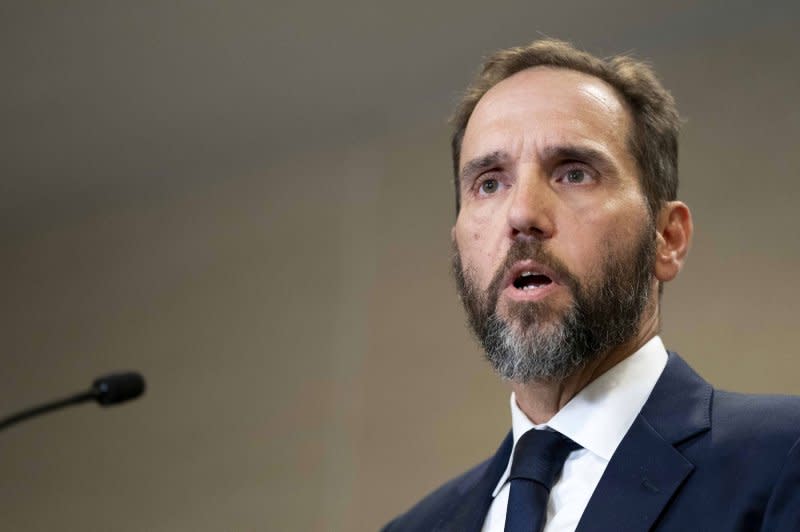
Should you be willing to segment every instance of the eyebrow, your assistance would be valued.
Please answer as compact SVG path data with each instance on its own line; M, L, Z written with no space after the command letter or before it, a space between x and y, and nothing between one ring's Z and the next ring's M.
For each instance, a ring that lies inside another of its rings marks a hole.
M609 155L600 150L588 146L576 145L554 145L544 149L542 155L544 161L559 161L563 160L583 162L597 167L601 172L613 175L617 175L617 167Z
M493 167L499 166L508 161L510 157L508 153L504 151L499 150L488 154L474 158L465 164L459 175L459 179L461 182L465 181L472 176Z

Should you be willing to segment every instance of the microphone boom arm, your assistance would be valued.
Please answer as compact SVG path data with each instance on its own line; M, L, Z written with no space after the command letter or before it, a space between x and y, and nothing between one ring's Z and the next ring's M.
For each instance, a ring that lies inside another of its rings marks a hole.
M66 407L95 399L95 395L94 391L87 391L65 398L27 409L15 414L0 420L0 430L3 430L12 425L32 417Z
M104 407L121 403L138 397L144 393L145 387L145 379L137 372L125 372L106 375L95 380L90 389L72 396L27 409L0 420L0 431L24 420L69 406L93 400Z

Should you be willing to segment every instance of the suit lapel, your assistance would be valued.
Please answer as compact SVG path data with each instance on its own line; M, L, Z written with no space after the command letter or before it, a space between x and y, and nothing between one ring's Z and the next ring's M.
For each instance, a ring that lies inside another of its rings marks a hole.
M480 532L486 516L493 499L492 493L498 481L508 464L513 443L513 435L509 432L496 453L487 463L485 468L477 474L476 479L469 482L460 490L461 494L445 512L443 512L434 532Z
M678 488L694 467L650 426L640 414L635 421L615 453L589 502L576 530L580 532L606 532L612 530L623 530L627 532L647 531Z
M624 530L628 532L643 532L651 529L657 518L695 467L674 447L679 443L710 428L710 405L712 388L695 373L675 353L670 353L668 363L641 412L616 450L590 500L577 528L578 532L598 532L612 530Z

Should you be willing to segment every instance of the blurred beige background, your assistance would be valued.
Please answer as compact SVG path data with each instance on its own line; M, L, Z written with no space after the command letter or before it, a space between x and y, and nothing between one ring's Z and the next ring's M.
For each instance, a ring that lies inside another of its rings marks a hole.
M796 207L800 193L800 66L796 26L800 10L795 2L652 2L613 0L602 2L204 2L3 2L0 8L0 294L0 415L83 388L96 376L117 369L139 369L150 385L143 400L106 411L89 404L0 432L0 529L12 531L372 531L447 478L493 452L509 425L506 388L494 377L467 333L449 273L449 230L453 214L446 116L486 53L546 35L567 39L600 55L630 51L653 62L686 118L681 147L681 196L694 210L697 234L687 269L665 292L664 338L716 386L753 392L799 393L796 333L800 244Z

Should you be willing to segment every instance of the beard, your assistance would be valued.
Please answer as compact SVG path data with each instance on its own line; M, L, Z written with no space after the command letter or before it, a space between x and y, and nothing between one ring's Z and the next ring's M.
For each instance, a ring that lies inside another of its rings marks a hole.
M454 240L453 270L459 294L466 311L470 327L485 351L487 359L502 378L521 383L532 381L552 382L561 381L600 356L632 339L639 331L641 318L649 302L655 257L654 225L650 220L630 251L613 254L608 241L605 247L607 253L593 270L595 282L582 282L559 260L545 251L540 240L515 241L485 292L479 289L469 271L464 270L457 244ZM497 304L506 274L515 263L529 258L555 272L559 280L571 292L572 300L567 309L558 309L546 300L532 302L508 301L504 318L498 314Z

